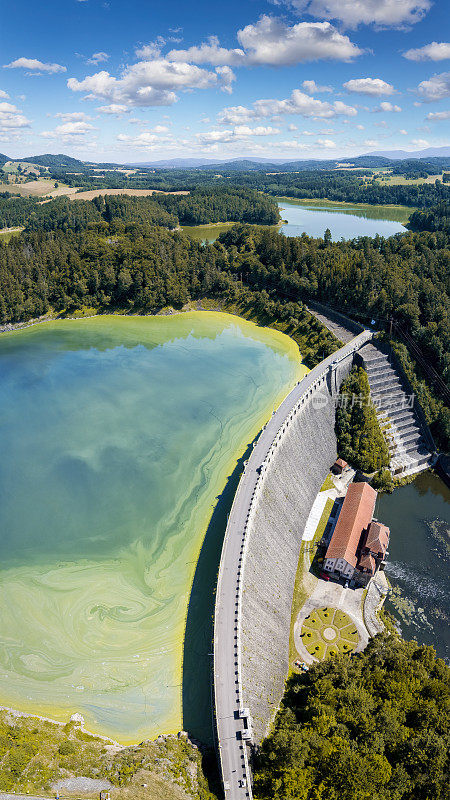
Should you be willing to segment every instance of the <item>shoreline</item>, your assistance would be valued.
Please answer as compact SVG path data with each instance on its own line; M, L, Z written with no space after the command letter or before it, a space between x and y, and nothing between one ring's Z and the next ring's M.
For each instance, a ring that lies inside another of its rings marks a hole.
M258 331L258 339L288 357L293 363L293 373L290 381L264 409L258 416L245 436L239 439L239 444L221 468L214 485L210 485L208 493L212 501L205 505L204 512L200 511L195 556L186 592L186 605L182 623L180 627L182 646L184 642L189 609L189 604L198 562L207 531L217 503L216 499L223 491L231 474L248 447L248 442L255 438L272 415L273 406L278 407L297 381L310 370L302 362L299 347L293 338L277 329L259 325L234 313L217 309L205 309L198 300L195 308L184 306L182 310L162 309L156 314L95 313L79 317L55 317L47 316L23 323L19 323L0 329L2 333L15 333L46 323L81 321L105 317L111 320L142 319L187 314L197 315L203 313L228 317L229 324L237 324L244 329ZM105 739L120 747L125 747L136 744L143 738L143 734L139 733L133 738L124 735L123 743L99 731L95 723L90 727L90 720L85 711L80 711L74 706L70 709L58 707L60 719L39 712L40 708L49 708L52 715L51 706L37 703L38 708L32 703L25 701L24 706L29 709L24 711L6 705L0 707L7 710L14 715L44 719L59 725L67 724L68 718L74 713L79 713L86 718L87 732ZM150 726L144 738L165 734L176 734L183 726L182 686L183 682L183 648L180 661L175 668L178 674L180 707L180 718L175 725L170 723L162 728L154 729ZM60 718L66 714L66 722Z

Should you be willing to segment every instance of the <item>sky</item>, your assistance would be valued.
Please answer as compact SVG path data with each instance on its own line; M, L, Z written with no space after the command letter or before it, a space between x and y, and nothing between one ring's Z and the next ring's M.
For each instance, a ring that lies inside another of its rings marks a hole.
M60 0L1 0L0 65L0 151L15 158L44 153L65 153L88 161L143 162L169 158L200 157L215 160L248 156L280 159L335 158L393 149L413 151L450 144L450 41L449 0L229 0L225 4L207 0Z

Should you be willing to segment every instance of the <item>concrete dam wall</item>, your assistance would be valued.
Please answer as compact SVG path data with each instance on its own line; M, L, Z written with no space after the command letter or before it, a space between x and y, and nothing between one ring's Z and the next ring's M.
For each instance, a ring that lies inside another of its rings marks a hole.
M351 369L353 358L352 354L309 395L287 428L263 477L252 521L247 532L247 548L243 571L243 589L241 623L242 675L243 705L249 707L252 716L254 740L257 745L265 736L281 699L288 670L289 640L292 599L303 531L315 498L336 457L335 416L333 396Z
M247 800L252 798L251 775L247 745L251 741L258 745L267 732L282 696L288 667L291 608L302 534L315 497L336 455L336 441L334 431L335 410L333 399L351 368L356 352L373 337L371 331L365 331L318 365L296 385L263 428L244 469L229 516L223 544L217 584L214 623L214 686L217 741L226 800Z

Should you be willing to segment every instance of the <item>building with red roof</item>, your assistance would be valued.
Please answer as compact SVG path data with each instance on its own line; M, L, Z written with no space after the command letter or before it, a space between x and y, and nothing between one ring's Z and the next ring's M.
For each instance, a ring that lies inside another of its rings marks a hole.
M389 529L384 525L373 520L377 493L367 482L356 482L350 484L343 502L341 510L325 555L323 568L326 572L339 578L352 579L360 583L366 583L375 573L380 564L384 565L384 561L389 541Z

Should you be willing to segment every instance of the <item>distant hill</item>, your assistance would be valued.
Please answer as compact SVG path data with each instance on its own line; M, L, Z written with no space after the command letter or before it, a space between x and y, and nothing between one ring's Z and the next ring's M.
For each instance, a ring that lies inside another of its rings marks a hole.
M59 168L68 169L86 169L84 162L73 158L64 154L44 154L18 159L10 159L14 161L25 161L29 163L32 163L47 167L51 169Z
M9 157L1 153L0 154L0 167L1 167L10 160Z
M441 147L431 147L418 151L406 151L402 150L384 151L375 151L367 155L384 157L390 160L419 159L434 157L450 157L450 146L443 146Z

